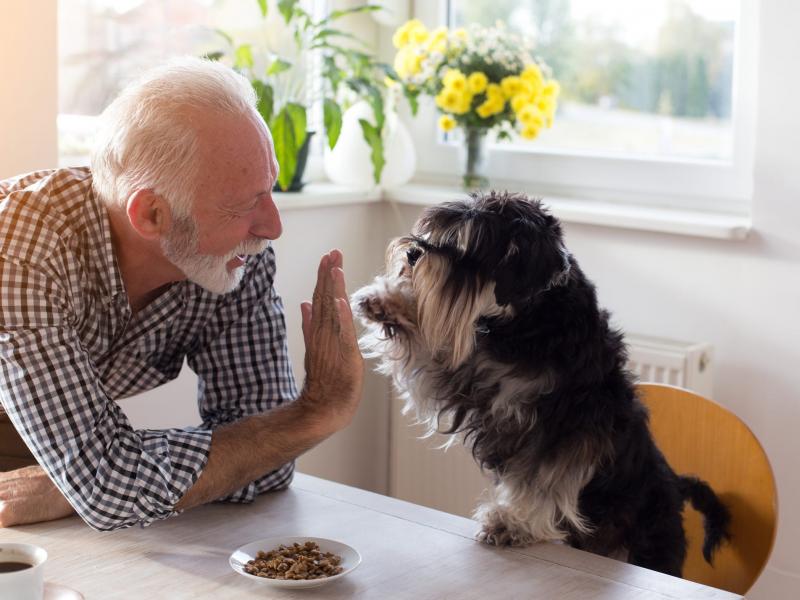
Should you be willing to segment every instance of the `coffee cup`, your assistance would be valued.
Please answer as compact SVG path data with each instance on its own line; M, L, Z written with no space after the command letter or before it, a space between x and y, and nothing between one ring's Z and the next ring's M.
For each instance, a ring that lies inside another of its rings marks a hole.
M42 548L34 545L21 543L0 543L0 600L42 600L44 585L43 574L44 564L47 558L47 552Z

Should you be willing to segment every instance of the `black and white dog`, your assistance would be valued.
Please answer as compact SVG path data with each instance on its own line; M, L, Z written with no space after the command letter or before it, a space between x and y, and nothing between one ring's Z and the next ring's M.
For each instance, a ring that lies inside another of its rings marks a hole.
M521 195L492 193L434 206L423 214L410 236L395 240L388 247L386 273L353 295L353 307L368 329L360 341L364 350L380 358L379 370L391 376L407 405L428 428L456 436L468 446L481 467L494 475L492 498L475 512L482 526L478 538L495 545L524 545L539 541L564 540L572 546L680 577L687 548L681 513L686 499L704 514L706 535L703 550L706 561L729 534L729 512L704 481L675 474L651 439L646 409L636 396L632 376L626 369L626 349L622 334L609 326L609 314L598 307L595 289L564 245L560 224L537 202Z

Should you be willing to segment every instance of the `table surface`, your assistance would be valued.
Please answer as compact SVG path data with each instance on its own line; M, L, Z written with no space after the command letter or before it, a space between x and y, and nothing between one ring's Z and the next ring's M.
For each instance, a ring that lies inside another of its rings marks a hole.
M601 557L558 544L539 544L523 549L494 548L473 540L477 527L474 521L299 473L289 490L264 495L251 505L213 504L192 509L177 517L150 525L111 532L94 532L76 517L52 522L0 530L0 541L36 543L49 552L44 579L75 588L88 600L212 598L216 599L351 598L464 600L489 598L566 600L581 599L734 599L740 596ZM308 536L337 539L356 548L362 556L362 565L342 579L314 589L286 590L258 584L232 571L227 560L237 547L258 539L278 536Z

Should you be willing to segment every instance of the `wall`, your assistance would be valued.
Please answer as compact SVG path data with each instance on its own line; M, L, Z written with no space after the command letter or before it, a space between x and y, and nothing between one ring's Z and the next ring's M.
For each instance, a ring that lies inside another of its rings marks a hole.
M4 0L0 12L0 178L55 165L57 160L57 132L55 119L57 98L56 54L57 50L57 26L55 2L25 2L14 0L8 3Z

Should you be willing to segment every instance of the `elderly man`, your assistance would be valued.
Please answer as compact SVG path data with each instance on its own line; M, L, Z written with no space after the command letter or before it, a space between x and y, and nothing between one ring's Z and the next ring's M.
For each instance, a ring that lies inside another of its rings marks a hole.
M278 171L269 131L255 108L256 99L248 81L220 64L187 58L153 70L125 90L104 112L91 167L37 172L0 182L0 400L7 415L1 430L0 471L25 464L25 446L39 464L0 473L0 526L58 518L75 511L93 528L106 530L151 522L213 500L250 501L259 493L288 486L295 458L350 422L360 399L363 368L345 290L341 254L335 250L321 258L313 301L301 305L306 354L306 382L298 395L287 355L282 303L273 286L275 259L270 243L283 229L271 192ZM166 430L135 430L114 400L158 386L177 376L185 359L199 378L200 426Z

